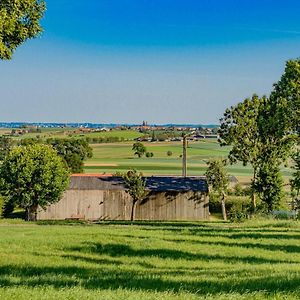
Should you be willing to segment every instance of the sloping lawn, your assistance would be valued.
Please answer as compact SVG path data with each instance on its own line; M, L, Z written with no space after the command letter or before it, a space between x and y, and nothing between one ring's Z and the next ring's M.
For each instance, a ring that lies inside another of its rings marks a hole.
M0 299L177 299L300 299L300 223L295 221L269 221L238 224L220 223L144 223L135 225L111 223L104 223L93 225L49 225L27 224L23 222L10 223L2 219L0 223Z

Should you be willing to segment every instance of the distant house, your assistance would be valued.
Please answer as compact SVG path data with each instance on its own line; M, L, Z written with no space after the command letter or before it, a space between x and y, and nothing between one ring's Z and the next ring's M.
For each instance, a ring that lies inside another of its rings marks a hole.
M121 177L111 176L77 175L71 177L70 186L62 198L58 203L50 205L46 210L39 209L37 219L42 220L86 219L89 220L130 220L130 215L132 202ZM156 176L146 178L146 186L149 192L148 197L136 206L135 217L136 220L201 220L208 219L209 215L208 198L208 187L205 179L200 177L170 177Z

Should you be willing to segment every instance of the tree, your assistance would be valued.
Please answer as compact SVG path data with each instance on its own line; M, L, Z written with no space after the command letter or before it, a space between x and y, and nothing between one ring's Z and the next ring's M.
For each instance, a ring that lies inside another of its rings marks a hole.
M0 5L0 59L11 59L14 51L23 43L27 40L33 38L37 36L41 33L42 29L40 23L40 21L44 14L45 8L45 2L41 0L1 0Z
M147 196L148 195L148 191L146 189L146 181L143 177L143 173L139 173L135 170L131 170L121 175L124 181L127 188L127 193L131 196L132 200L131 216L130 218L132 222L134 220L135 210L136 204L140 201L144 200Z
M169 156L169 157L173 155L173 152L169 150L168 152L167 150L167 156Z
M224 116L221 120L221 126L219 132L221 146L229 145L233 146L229 154L229 158L232 164L240 160L245 165L249 164L253 167L252 190L252 203L254 210L256 206L255 193L259 193L264 201L269 202L270 198L267 194L269 190L258 185L256 181L260 180L260 184L267 183L265 179L269 176L279 178L279 173L275 176L274 171L280 172L280 165L287 159L295 141L295 136L289 133L283 117L286 114L285 107L282 103L276 103L272 100L266 97L259 98L255 94L251 99L247 99L233 107L225 111ZM272 190L272 193L277 192L276 198L273 193L274 201L280 199L282 191L282 182L276 179L274 183L280 185ZM270 172L268 176L265 173Z
M11 138L3 136L0 136L0 161L2 161L8 153L12 147L13 143Z
M91 148L86 140L82 139L48 139L47 142L49 144L57 151L58 155L62 157L65 161L67 165L72 173L82 173L83 169L84 161L89 158L93 156L92 148Z
M276 163L272 164L268 160L262 161L259 169L257 179L255 183L255 188L259 194L261 199L267 206L267 210L270 212L278 206L283 195L282 186L283 182L281 174L279 171L279 167Z
M284 72L280 80L275 84L274 83L274 88L270 96L270 98L273 104L279 106L279 105L283 108L284 112L278 119L281 123L285 125L287 131L297 131L300 135L300 124L299 120L300 110L300 59L287 61Z
M140 158L141 157L145 154L147 150L145 146L141 143L139 142L137 142L133 144L132 150L134 151L134 155L136 155Z
M211 188L212 192L216 194L221 200L222 214L225 221L227 220L226 207L226 203L225 205L229 182L229 177L225 168L226 164L227 164L226 160L218 159L210 159L207 163L208 167L205 173L206 178L208 183Z
M13 148L8 154L4 160L0 168L0 182L1 192L4 197L11 202L18 205L26 210L26 220L36 221L37 216L37 210L38 206L44 208L48 205L56 202L60 200L62 194L68 186L69 174L62 159L58 156L55 150L50 145L35 144L27 146L18 146Z
M261 142L261 138L259 132L259 121L261 110L266 101L266 97L260 98L256 95L253 95L251 99L247 98L242 102L226 110L222 119L221 120L221 125L219 131L219 141L221 146L231 145L232 147L229 153L229 159L231 163L235 163L238 161L242 162L244 166L250 164L253 168L252 187L255 187L262 149L263 146ZM255 192L252 188L252 203L254 209L256 206Z

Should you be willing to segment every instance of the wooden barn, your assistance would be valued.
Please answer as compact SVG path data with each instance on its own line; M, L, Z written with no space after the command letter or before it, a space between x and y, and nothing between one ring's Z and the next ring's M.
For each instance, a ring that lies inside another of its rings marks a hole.
M71 177L69 189L65 193L60 201L47 207L46 210L38 209L37 220L56 220L75 219L98 220L130 220L130 216L132 205L131 197L127 192L122 178L114 176L77 175ZM208 196L208 187L205 179L200 177L172 177L155 176L146 178L146 187L149 192L148 196L141 203L137 203L135 211L135 220L201 220L208 219L209 215Z

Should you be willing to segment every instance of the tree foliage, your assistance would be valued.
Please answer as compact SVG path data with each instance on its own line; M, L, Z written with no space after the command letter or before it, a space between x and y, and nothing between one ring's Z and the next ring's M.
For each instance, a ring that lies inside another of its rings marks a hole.
M41 0L1 0L0 3L0 59L11 59L14 51L19 46L27 40L33 38L37 36L41 33L42 29L40 23L40 21L43 16L45 9L45 2Z
M0 161L2 161L8 153L12 147L13 146L13 142L11 138L4 136L0 136Z
M292 131L296 130L300 134L300 124L299 120L300 112L300 59L290 60L286 63L285 70L280 80L274 85L274 89L271 94L270 97L273 103L279 105L284 109L284 113L278 119L283 125L284 123L287 129L288 130Z
M224 221L225 220L227 220L226 209L225 202L228 190L229 182L229 177L225 168L226 164L226 160L218 159L210 159L207 163L208 167L205 173L206 178L208 183L211 188L212 192L218 196L221 200L222 212Z
M131 220L132 221L134 220L134 216L136 204L146 198L148 194L148 192L146 189L146 181L143 177L143 173L139 173L135 170L131 170L121 175L128 190L127 191L129 195L130 195L132 199Z
M266 203L269 210L278 202L282 194L282 182L280 172L280 165L288 159L297 140L296 131L299 130L299 117L300 73L300 65L299 60L287 62L286 69L279 82L274 85L274 89L269 97L258 98L255 94L251 99L247 99L233 107L225 111L224 116L221 120L220 135L220 146L231 145L232 149L229 154L229 158L232 163L240 161L245 165L249 164L253 167L254 173L252 181L253 194L252 196L254 209L256 205L255 198L255 193L259 194L262 201ZM270 203L271 199L274 199L274 204Z
M93 155L92 149L87 141L83 139L48 139L47 142L49 144L57 151L58 155L62 157L66 163L72 173L82 173L85 160L92 157Z
M12 149L5 158L0 168L0 182L1 192L4 197L12 203L18 205L26 210L27 220L36 220L36 215L38 206L43 208L52 203L59 201L62 194L68 185L69 174L62 160L50 145L34 144L27 146L19 146Z
M139 158L143 156L147 151L146 147L140 142L137 142L133 144L132 150L134 151L134 155L137 155Z
M264 204L266 205L267 211L271 212L272 211L279 206L280 201L283 195L282 187L283 181L280 171L279 167L276 163L272 164L267 160L261 162L259 170L258 169L257 179L255 183L255 188Z
M300 195L300 152L298 149L298 152L293 155L293 158L294 164L292 167L295 171L293 174L293 176L290 182L291 182L292 191L294 192L296 197L299 197Z

